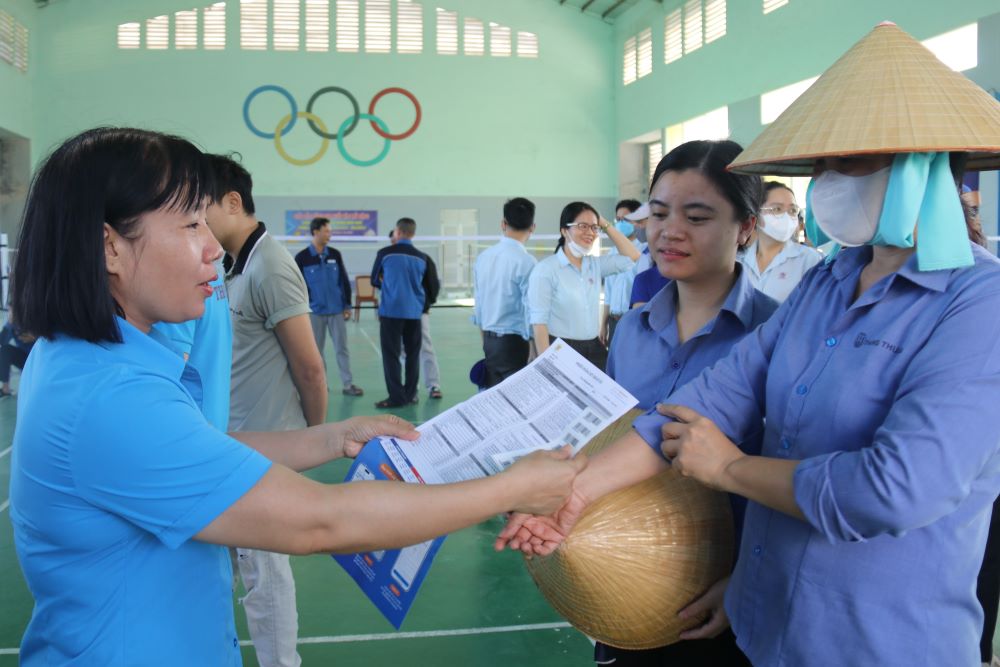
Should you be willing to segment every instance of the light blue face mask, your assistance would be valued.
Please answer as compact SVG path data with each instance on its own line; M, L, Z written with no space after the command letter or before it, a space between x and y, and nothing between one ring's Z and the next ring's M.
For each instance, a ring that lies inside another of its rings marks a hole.
M906 153L895 155L883 206L875 236L868 244L909 248L914 246L914 228L919 242L916 252L919 271L927 271L959 268L973 265L974 261L959 197L951 172L948 153ZM812 195L815 179L812 179L807 192L806 233L812 243L817 247L831 241L817 223L813 214ZM835 244L826 261L831 260L841 248Z
M616 222L615 226L617 230L627 237L631 236L634 232L635 228L633 224L627 220L621 219Z

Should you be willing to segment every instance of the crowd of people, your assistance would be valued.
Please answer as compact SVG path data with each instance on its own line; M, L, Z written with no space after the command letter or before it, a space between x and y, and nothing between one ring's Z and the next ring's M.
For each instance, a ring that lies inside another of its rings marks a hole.
M841 60L804 95L794 130L778 119L747 148L728 140L686 142L665 154L653 173L646 203L623 199L609 223L587 202L571 202L561 212L556 250L537 263L524 246L535 228L535 206L522 196L504 204L500 241L480 255L474 268L475 322L482 335L486 386L496 386L560 338L630 391L645 411L629 433L588 461L565 450L528 455L497 476L458 484L320 484L299 473L356 453L375 435L417 439L413 425L391 414L326 423L329 390L321 347L330 332L345 396L357 398L345 337L352 291L341 254L329 245L329 220L311 222L312 243L293 258L256 217L251 174L232 156L206 154L183 138L127 127L90 129L62 143L40 166L28 197L14 270L12 328L3 340L4 359L22 366L11 469L10 510L17 556L36 604L19 652L22 664L241 664L231 600L234 561L247 591L242 601L260 664L298 666L295 587L287 554L368 551L417 543L505 512L511 514L495 545L543 558L561 546L591 502L670 467L730 496L739 553L732 571L679 613L706 617L669 647L628 652L598 643L595 660L618 665L975 665L996 613L996 545L986 543L1000 486L1000 424L991 412L1000 384L1000 261L981 247L975 205L960 198L964 169L1000 166L1000 104L938 62L923 63L942 89L968 93L965 117L953 119L929 102L899 110L898 101L920 96L904 79L888 104L858 81L882 80L925 56L917 43L888 23L860 43L881 48L879 60ZM416 401L429 310L441 289L433 261L413 246L416 221L402 217L373 264L387 396L377 408L400 408ZM764 173L811 174L804 225L814 249L797 242L801 209L791 190ZM881 127L887 118L912 130L901 137L843 131L832 113ZM922 130L949 123L951 144ZM810 103L825 93L840 103L834 111ZM601 232L613 243L613 253L593 253Z

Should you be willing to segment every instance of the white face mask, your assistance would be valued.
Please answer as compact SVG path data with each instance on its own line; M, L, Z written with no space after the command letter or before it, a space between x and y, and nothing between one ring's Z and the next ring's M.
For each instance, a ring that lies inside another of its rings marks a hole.
M853 177L830 170L824 172L816 181L811 194L813 214L820 229L832 240L844 247L860 246L870 242L876 234L892 167L886 167L869 175Z
M788 213L778 215L768 214L761 214L761 218L764 223L760 228L761 231L776 241L783 243L789 240L798 228L798 218Z
M573 257L578 259L590 253L592 246L587 247L579 245L574 241L568 238L566 240L566 246L569 252Z

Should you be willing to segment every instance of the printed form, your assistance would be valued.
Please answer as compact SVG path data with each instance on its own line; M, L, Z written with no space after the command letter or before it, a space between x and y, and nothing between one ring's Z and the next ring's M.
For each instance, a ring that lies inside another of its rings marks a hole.
M421 437L415 442L384 438L379 440L394 465L412 470L424 483L450 483L488 476L499 472L521 457L535 450L557 448L569 443L576 453L592 438L635 405L638 400L561 340L557 340L531 364L497 386L478 394L418 427Z

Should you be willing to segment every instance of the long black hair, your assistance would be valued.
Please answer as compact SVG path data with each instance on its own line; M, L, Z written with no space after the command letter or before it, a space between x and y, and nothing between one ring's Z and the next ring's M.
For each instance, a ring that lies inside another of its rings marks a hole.
M650 193L657 181L666 171L677 172L693 169L698 171L714 185L733 207L738 220L742 221L758 214L764 200L764 190L762 178L757 175L749 175L730 172L726 168L743 150L739 143L729 140L707 141L707 140L686 142L675 148L662 158L655 169L650 186Z
M107 272L104 244L104 223L126 239L139 237L138 221L143 214L162 209L189 211L199 209L212 190L212 174L203 153L190 142L178 137L140 129L103 127L89 130L66 141L45 160L33 180L23 218L12 280L12 316L20 328L42 338L62 334L93 342L122 340L116 317L125 315L112 296Z
M565 238L561 233L563 229L569 229L570 226L583 211L591 211L599 220L600 216L594 207L585 202L576 201L566 205L562 211L560 216L560 237L555 248L554 253L558 253L565 244Z

